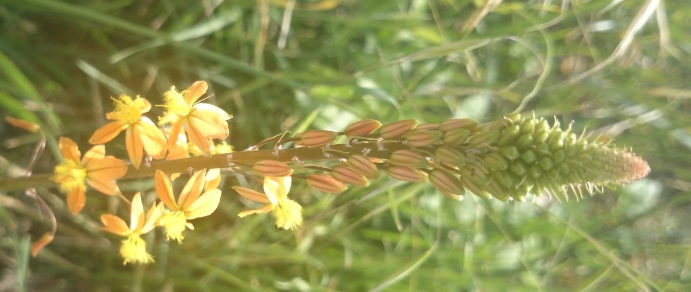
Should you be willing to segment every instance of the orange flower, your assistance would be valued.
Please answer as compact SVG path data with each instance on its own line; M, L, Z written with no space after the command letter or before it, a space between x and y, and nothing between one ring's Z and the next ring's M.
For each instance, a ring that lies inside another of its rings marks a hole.
M260 214L267 213L271 211L275 218L277 227L285 229L293 229L299 227L302 223L302 207L296 202L287 198L291 185L291 176L283 177L265 177L264 182L264 194L248 188L237 186L233 188L242 196L254 201L266 204L263 208L243 211L238 214L240 218L253 214Z
M103 144L111 140L124 130L126 130L126 146L129 157L134 167L139 168L143 157L144 151L150 155L161 155L164 150L165 138L162 131L148 118L141 115L147 112L151 109L150 103L145 99L138 96L133 100L130 96L122 95L117 99L113 99L116 107L114 111L106 114L107 119L114 121L107 124L96 130L89 140L90 144Z
M155 184L156 192L159 198L170 210L166 212L161 219L160 224L166 228L167 235L167 239L174 239L180 242L183 238L182 233L186 227L193 230L194 226L186 221L197 218L208 216L216 210L220 201L221 191L217 189L207 190L203 195L201 193L204 186L206 170L195 172L183 189L176 203L173 195L173 191L171 182L167 175L160 170L156 170L155 177Z
M227 121L231 116L217 106L205 103L196 103L199 98L207 91L208 87L207 83L203 81L197 81L191 85L188 89L180 93L176 91L174 86L164 94L165 105L161 105L166 109L166 113L159 119L159 125L171 123L172 127L168 142L170 148L176 145L179 133L187 133L188 140L195 144L201 151L207 155L211 153L213 145L208 141L211 139L224 139L228 137L229 133Z
M140 236L152 230L156 225L162 214L162 205L160 204L151 206L148 212L145 215L141 197L139 192L134 197L131 206L130 223L129 227L122 218L109 214L105 214L101 216L101 220L104 226L102 229L117 235L128 237L121 242L120 253L124 260L124 265L129 262L140 263L146 263L153 262L153 258L146 250L146 243Z
M125 175L127 171L127 166L125 162L112 156L105 156L105 147L102 145L95 146L85 153L84 157L80 160L81 155L75 142L68 138L62 137L59 142L59 148L64 160L64 161L55 167L55 175L50 178L59 185L61 191L67 194L67 201L68 207L72 214L78 214L84 206L86 201L85 192L87 184L97 190L108 195L114 195L120 193L115 180Z

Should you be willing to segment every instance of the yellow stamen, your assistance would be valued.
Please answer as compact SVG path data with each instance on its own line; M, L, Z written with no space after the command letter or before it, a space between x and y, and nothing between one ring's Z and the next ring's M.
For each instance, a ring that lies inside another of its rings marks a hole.
M273 214L276 220L277 227L285 229L294 229L300 227L302 223L302 207L298 203L290 199L286 199L281 201L277 204L273 210Z
M73 189L77 188L82 190L86 190L86 183L85 183L87 174L85 169L79 162L71 160L66 160L61 163L55 167L55 174L52 178L52 180L59 184L61 191L66 193Z
M161 125L172 122L179 116L188 116L191 110L191 106L187 104L183 97L180 93L175 90L175 87L171 87L171 89L164 94L164 103L163 107L166 109L166 113L163 116L159 118L159 124Z
M152 256L146 252L146 243L140 236L136 234L131 234L127 239L123 240L121 245L120 252L121 255L124 259L124 265L130 262L137 263L146 264L154 261Z
M160 221L160 225L164 226L166 230L167 235L167 240L173 239L178 241L179 244L184 238L182 233L185 229L187 225L187 220L183 211L177 211L175 212L169 212L162 217Z
M141 98L137 98L133 100L130 96L125 95L121 95L118 99L113 98L116 107L114 111L110 113L110 117L123 123L131 125L137 123L140 119L143 112L147 110L147 104L145 100Z

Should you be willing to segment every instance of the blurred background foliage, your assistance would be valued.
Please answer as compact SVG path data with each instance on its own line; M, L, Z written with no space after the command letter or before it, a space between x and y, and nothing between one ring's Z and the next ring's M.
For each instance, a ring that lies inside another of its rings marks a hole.
M208 80L212 90L209 99L236 116L231 121L231 143L239 150L280 132L313 129L340 130L354 120L374 118L386 123L409 117L430 123L463 116L489 122L513 111L560 120L563 125L575 120L574 128L616 139L616 145L632 149L649 161L652 171L647 179L579 201L558 202L541 196L526 202L505 203L468 196L460 203L441 196L430 186L380 179L367 188L352 188L340 195L322 194L297 181L290 194L305 206L305 226L294 233L276 229L268 216L236 217L246 204L229 187L238 181L230 175L222 186L224 194L220 208L210 217L198 220L181 245L164 241L159 230L148 237L156 263L148 266L123 265L117 251L119 239L98 230L100 213L117 211L117 201L91 192L83 215L70 216L57 190L38 190L56 214L59 225L56 240L35 258L28 257L29 244L49 225L38 214L35 200L20 193L0 193L0 291L131 291L268 290L317 291L565 291L687 291L691 286L691 154L691 90L689 84L691 73L691 7L684 1L488 1L414 0L403 1L309 0L96 1L0 0L0 113L40 122L48 136L48 149L33 172L49 173L56 162L58 136L70 136L86 151L88 137L104 120L104 113L113 109L110 98L123 93L147 97L154 104L162 103L162 93L174 85L182 89L196 80ZM21 176L38 138L0 123L2 177ZM151 181L122 182L128 195L151 186ZM124 147L109 145L109 153L124 154ZM162 112L154 108L152 117Z

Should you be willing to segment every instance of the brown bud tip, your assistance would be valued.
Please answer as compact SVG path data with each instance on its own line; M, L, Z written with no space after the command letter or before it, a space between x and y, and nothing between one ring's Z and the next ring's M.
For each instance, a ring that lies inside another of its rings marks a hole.
M382 125L379 121L373 119L364 120L355 122L346 127L344 131L345 135L348 137L358 136L362 136L370 134L376 130Z
M301 133L299 137L301 145L313 147L319 147L327 145L334 141L337 138L338 134L332 131L322 130L311 130Z
M380 129L381 136L386 139L392 139L397 138L403 135L409 131L413 129L418 125L419 121L412 119L408 119L410 120L405 120L399 121L384 125Z
M279 177L289 176L293 174L293 169L287 164L283 162L274 160L263 160L255 163L253 167L253 171L262 176Z
M306 180L309 186L317 190L330 193L339 193L344 191L348 188L343 183L326 174L312 174L308 176Z

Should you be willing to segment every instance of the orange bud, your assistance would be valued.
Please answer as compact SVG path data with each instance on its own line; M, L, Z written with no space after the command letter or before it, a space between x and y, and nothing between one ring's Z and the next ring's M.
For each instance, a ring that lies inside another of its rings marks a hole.
M414 182L423 182L427 180L426 173L414 168L392 164L389 164L384 170L392 177L396 179L405 181Z
M367 158L361 155L354 155L347 158L347 163L351 168L367 178L372 179L376 179L379 175L377 167L374 163Z
M344 191L348 188L343 183L326 174L310 174L306 180L309 186L320 191L331 193L339 193Z
M39 132L40 128L37 124L27 121L19 119L14 118L6 115L5 119L7 122L15 127L17 127L33 133Z
M415 147L425 147L430 145L438 141L442 138L442 134L440 131L432 130L424 130L422 131L413 131L406 134L405 138L409 144Z
M426 158L422 155L416 152L407 149L398 150L393 152L389 158L389 162L395 164L415 168L423 168L427 167L428 162Z
M451 198L456 200L460 200L465 191L463 185L457 177L450 173L444 170L439 169L435 169L430 173L429 178L430 182L441 192L445 195Z
M358 136L362 136L370 134L376 130L382 125L379 121L372 119L364 120L355 122L346 127L344 131L345 135L348 137Z
M331 175L335 179L344 183L358 186L365 187L369 186L370 182L365 177L349 167L343 166L337 166L332 168Z
M439 129L440 130L444 132L456 129L460 129L461 128L470 130L474 129L477 125L477 124L478 123L471 119L450 119L445 121L440 124Z
M42 237L32 244L31 251L31 256L36 257L39 251L44 247L53 241L54 237L54 234L50 232L46 232Z
M289 176L293 174L293 169L287 164L283 162L274 160L263 160L255 163L253 167L253 171L260 175L264 176L277 177Z
M392 139L397 138L403 135L407 132L415 128L419 122L419 121L412 119L403 120L384 125L380 129L381 136L386 139Z
M334 141L337 138L338 134L332 131L322 130L310 130L303 133L299 136L299 140L301 145L315 147L319 147L327 145Z

